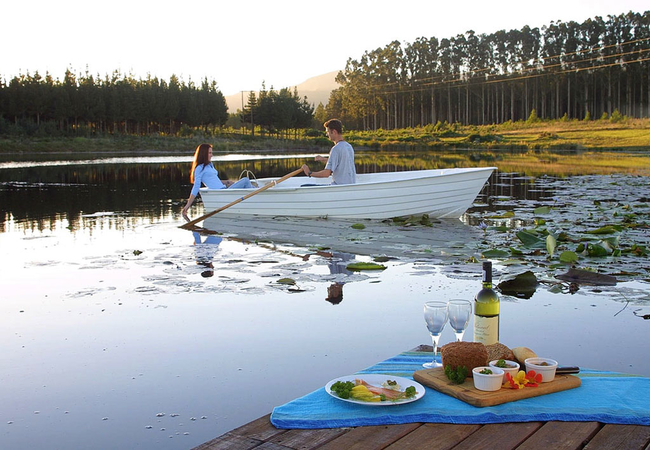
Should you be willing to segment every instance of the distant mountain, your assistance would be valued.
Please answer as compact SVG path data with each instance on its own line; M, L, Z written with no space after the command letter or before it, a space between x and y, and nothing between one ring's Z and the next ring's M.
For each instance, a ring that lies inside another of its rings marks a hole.
M313 77L297 85L298 94L301 98L306 96L309 102L316 107L320 103L327 105L331 91L340 87L334 80L339 71L336 71ZM237 93L229 96L225 96L226 102L230 113L234 113L242 109L242 93ZM243 92L243 100L244 104L247 102L248 92ZM285 87L273 87L276 91ZM289 86L289 89L293 90L294 86Z

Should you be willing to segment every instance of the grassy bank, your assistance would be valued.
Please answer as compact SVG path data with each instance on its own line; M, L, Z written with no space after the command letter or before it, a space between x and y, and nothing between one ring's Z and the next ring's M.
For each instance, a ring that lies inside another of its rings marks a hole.
M146 153L186 154L193 152L197 145L205 142L212 143L216 151L231 153L235 152L274 151L308 150L321 151L330 147L325 140L278 139L270 137L252 137L247 135L233 134L214 137L198 134L190 137L166 136L151 136L117 135L94 137L0 137L0 153L10 154L17 153L129 153Z
M348 139L353 145L379 149L426 148L431 149L442 148L547 150L650 150L650 119L623 119L613 121L609 119L578 121L567 120L507 122L499 125L467 126L439 124L401 130L355 131L348 133Z
M630 119L617 117L595 120L572 121L566 120L542 121L534 120L483 126L464 126L457 124L439 124L422 127L393 130L356 131L346 131L346 139L357 149L398 151L402 150L473 149L496 150L601 150L650 151L650 119ZM215 135L205 135L198 130L190 136L146 136L118 135L95 137L0 137L0 153L49 152L104 152L187 153L203 142L211 142L221 152L311 150L321 152L327 150L331 144L318 131L310 130L301 133L294 139L279 139L275 137L241 134L231 130Z

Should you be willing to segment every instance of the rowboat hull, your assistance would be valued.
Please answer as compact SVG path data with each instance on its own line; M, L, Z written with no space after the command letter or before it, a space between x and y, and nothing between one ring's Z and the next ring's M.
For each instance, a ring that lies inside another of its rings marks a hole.
M353 185L329 185L330 180L299 177L294 177L244 200L220 212L219 215L248 216L324 217L346 219L362 218L379 219L424 214L434 218L458 218L470 207L495 167L481 168L462 168L364 174L357 174L357 183ZM200 192L206 211L216 210L251 193L251 189L226 189L214 190L203 188ZM277 179L267 178L257 180L260 188Z

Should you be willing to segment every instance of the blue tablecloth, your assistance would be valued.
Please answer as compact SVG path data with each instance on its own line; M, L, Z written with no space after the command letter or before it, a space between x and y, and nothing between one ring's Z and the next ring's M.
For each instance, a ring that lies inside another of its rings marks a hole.
M427 387L424 397L414 402L400 405L380 406L359 405L334 399L322 388L307 395L275 408L271 416L271 422L275 427L289 429L293 428L306 429L364 426L420 422L470 424L541 421L595 421L604 423L650 425L650 378L611 372L598 371L581 368L580 377L583 383L579 388L489 407L476 407ZM369 373L386 374L411 378L414 371L422 369L422 364L431 360L431 353L419 352L405 352L362 371L358 374Z

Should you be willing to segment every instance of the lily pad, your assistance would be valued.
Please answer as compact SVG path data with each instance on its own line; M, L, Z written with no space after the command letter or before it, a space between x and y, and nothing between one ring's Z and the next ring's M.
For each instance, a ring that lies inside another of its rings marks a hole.
M535 274L531 271L527 271L507 278L500 282L497 286L502 293L506 295L511 295L520 298L530 298L534 293L538 284Z
M565 251L561 253L559 258L561 262L566 263L573 263L577 262L579 258L577 254L575 252L571 251Z
M600 244L596 243L597 244L588 244L586 248L587 254L590 256L595 257L599 257L608 256L610 253L607 248Z
M551 208L547 206L542 206L534 209L534 214L537 215L543 215L548 214L551 212Z
M541 239L541 238L529 232L525 231L520 231L516 233L516 234L525 247L530 248L546 248L546 243L545 239Z
M484 251L483 250L482 254L484 258L504 258L510 256L509 252L508 252L504 250L495 249L492 249Z
M611 234L622 231L622 227L614 225L606 225L608 226L601 227L595 230L591 230L585 232L591 234Z
M514 256L523 256L524 254L522 251L516 248L512 247L509 248L511 254Z
M351 271L374 270L385 270L387 266L380 264L368 262L358 262L354 263L351 263L346 266L346 269Z
M354 223L356 224L351 225L351 228L361 230L361 229L365 229L367 227L363 224L359 223Z
M278 284L291 285L295 285L296 283L296 281L290 278L282 278L278 280L277 281Z

